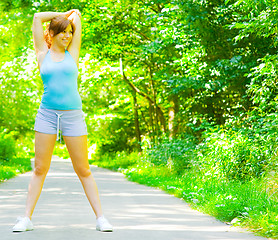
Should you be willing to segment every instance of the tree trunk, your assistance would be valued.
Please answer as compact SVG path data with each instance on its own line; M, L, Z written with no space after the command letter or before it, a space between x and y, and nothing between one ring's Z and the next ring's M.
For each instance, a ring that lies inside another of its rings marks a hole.
M161 109L149 95L143 92L139 89L129 80L127 78L123 70L124 69L123 66L122 61L120 58L121 71L123 78L124 81L129 85L132 90L132 91L137 93L143 97L147 100L148 100L149 104L150 108L149 106L150 117L151 121L153 121L154 111L152 108L155 107L156 115L159 116L159 119L165 133L167 129L166 127L166 123L163 111ZM152 122L151 126L154 126Z
M151 142L155 142L154 133L155 132L153 120L153 114L154 116L153 112L154 112L153 110L153 106L151 102L149 102L149 111L150 123L150 127L151 131L150 134Z
M137 142L137 147L138 151L139 151L143 150L141 148L140 142L141 144L141 134L139 124L138 108L136 92L133 91L132 96L133 94L133 104L134 114L135 126L135 130Z
M150 67L149 69L150 73L151 83L153 98L154 115L155 123L155 128L156 136L159 136L159 129L160 131L158 116L158 110L156 100L156 92L154 82L152 78L152 72Z
M178 131L178 125L175 118L179 111L179 100L177 95L171 95L169 99L170 103L169 114L169 119L168 123L169 131L170 135L169 133L170 138L174 138L176 135Z

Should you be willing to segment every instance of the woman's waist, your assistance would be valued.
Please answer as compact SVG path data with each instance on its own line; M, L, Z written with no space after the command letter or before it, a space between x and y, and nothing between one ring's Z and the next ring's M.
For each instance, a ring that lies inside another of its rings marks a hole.
M50 109L60 111L78 110L82 109L82 101L80 96L79 93L63 95L56 94L49 94L45 93L47 94L43 94L41 104L41 108L48 109Z
M46 113L53 116L54 117L56 117L56 115L63 115L64 117L76 115L83 114L83 113L82 109L72 109L64 110L56 109L48 108L51 106L45 106L42 104L41 104L39 109L37 110L41 113ZM44 107L49 107L47 108Z

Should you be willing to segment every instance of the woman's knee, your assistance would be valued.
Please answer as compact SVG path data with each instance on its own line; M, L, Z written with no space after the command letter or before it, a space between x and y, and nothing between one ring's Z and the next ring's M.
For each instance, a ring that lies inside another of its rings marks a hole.
M85 167L75 167L74 169L76 173L79 177L84 178L89 177L91 174L91 170L89 168Z
M34 174L36 174L38 176L43 176L47 174L48 173L49 167L43 166L39 166L41 165L37 166L34 168Z

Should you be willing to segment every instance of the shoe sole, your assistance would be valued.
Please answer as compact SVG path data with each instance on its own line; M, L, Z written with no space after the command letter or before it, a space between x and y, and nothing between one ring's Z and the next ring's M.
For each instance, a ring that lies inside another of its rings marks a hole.
M13 230L13 232L20 232L33 231L33 229L28 229L24 230Z
M96 228L97 231L104 232L113 232L113 229L103 229L101 230L100 228Z

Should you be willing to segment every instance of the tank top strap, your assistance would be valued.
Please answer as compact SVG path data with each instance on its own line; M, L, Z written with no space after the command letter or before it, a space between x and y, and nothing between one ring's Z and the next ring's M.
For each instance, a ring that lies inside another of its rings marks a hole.
M71 59L74 60L72 56L68 50L66 50L65 53L65 59L66 57Z

